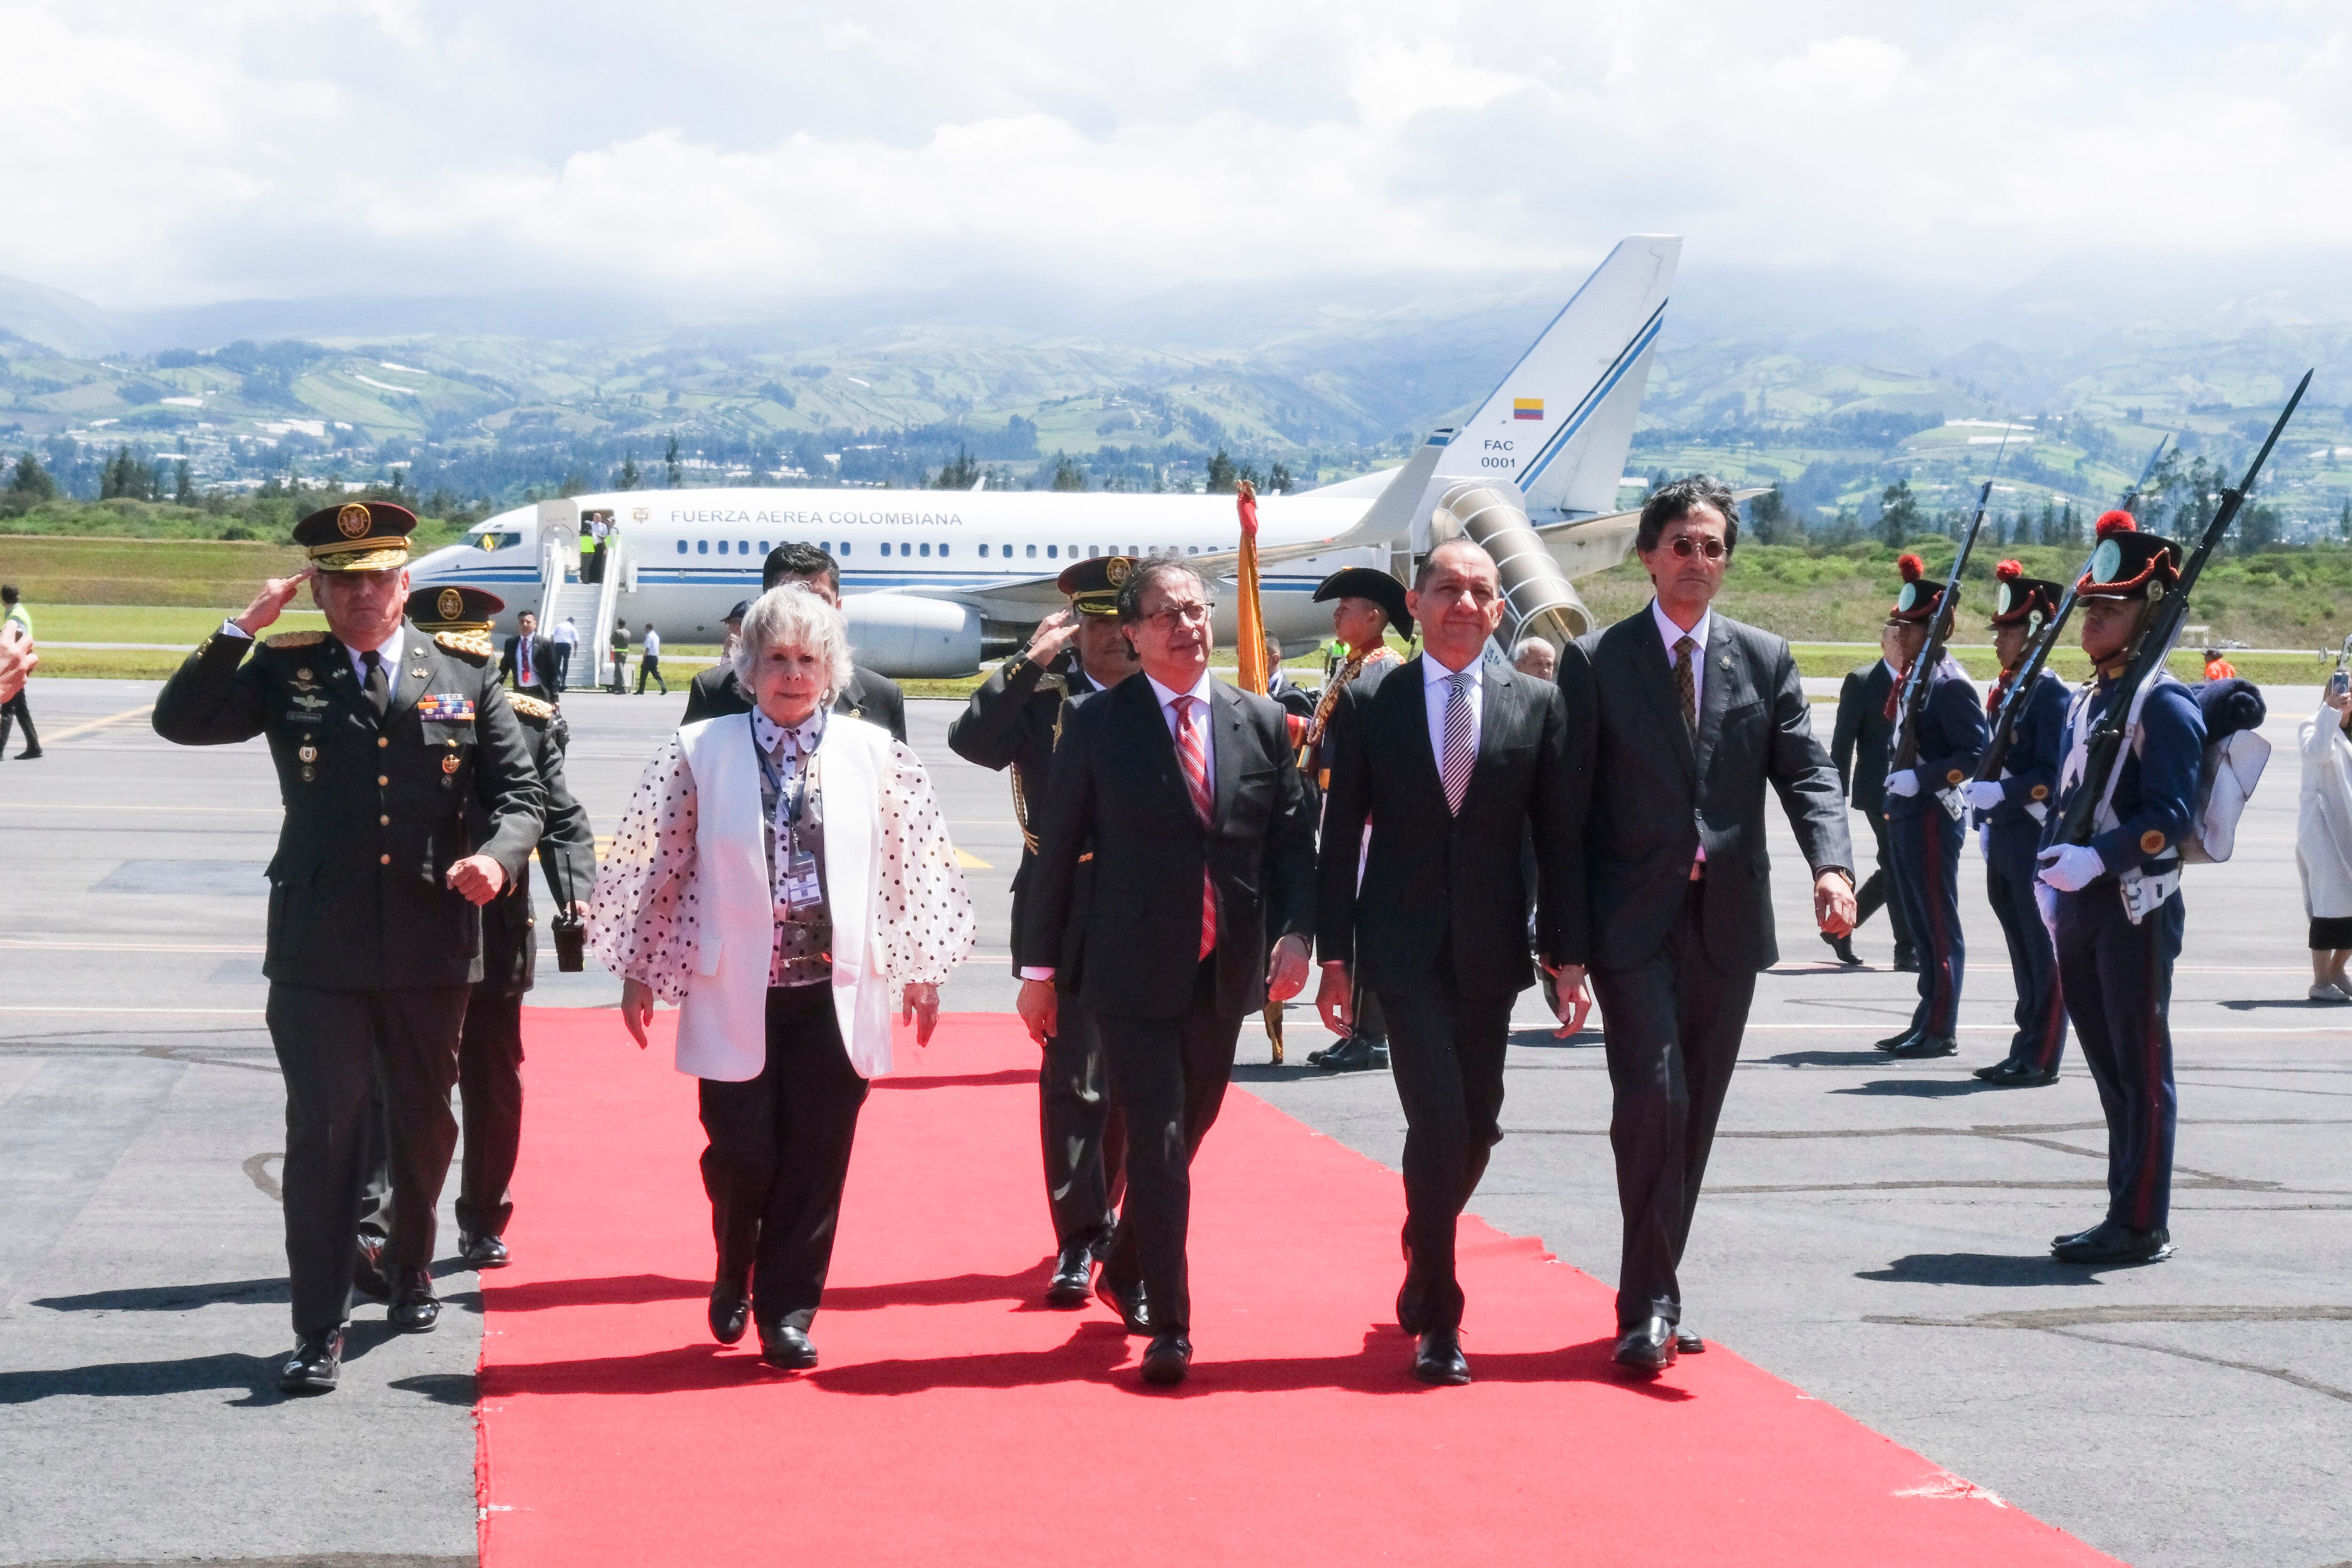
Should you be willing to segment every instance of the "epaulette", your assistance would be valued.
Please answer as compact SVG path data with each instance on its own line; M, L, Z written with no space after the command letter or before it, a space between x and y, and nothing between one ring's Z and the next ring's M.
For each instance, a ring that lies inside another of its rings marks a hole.
M527 720L543 722L553 718L557 710L553 705L537 698L518 692L509 695L509 705L518 715Z
M309 647L324 641L325 633L317 631L300 631L281 634L268 637L264 645L272 649Z
M450 652L479 661L487 661L494 655L487 636L476 633L442 632L435 635L436 643Z

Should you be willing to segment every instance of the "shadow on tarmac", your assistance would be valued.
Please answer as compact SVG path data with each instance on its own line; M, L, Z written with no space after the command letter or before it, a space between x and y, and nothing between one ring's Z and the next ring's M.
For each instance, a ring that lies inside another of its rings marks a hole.
M2061 1265L2049 1256L1999 1255L1962 1252L1909 1255L1893 1261L1883 1270L1857 1271L1853 1278L1879 1282L1905 1284L1966 1285L2005 1288L2061 1286L2078 1287L2098 1283L2092 1272L2078 1266Z

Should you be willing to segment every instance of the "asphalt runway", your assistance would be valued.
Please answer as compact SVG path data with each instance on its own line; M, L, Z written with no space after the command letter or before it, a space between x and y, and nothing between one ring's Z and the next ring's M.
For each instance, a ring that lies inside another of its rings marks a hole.
M2058 1086L1990 1091L1967 1076L2004 1049L2012 994L1974 852L1965 859L1962 906L1971 948L1959 1058L1895 1064L1868 1047L1908 1018L1912 979L1888 972L1883 921L1860 939L1870 969L1839 972L1816 941L1792 841L1776 826L1782 965L1763 978L1684 1276L1693 1326L1986 1489L2126 1561L2145 1564L2352 1564L2352 1014L2311 1004L2294 846L2296 723L2317 705L2313 688L2272 690L2273 759L2230 866L2193 868L2173 1014L2182 1096L2171 1262L2099 1274L2050 1263L2048 1237L2095 1221L2104 1205L2104 1132L2093 1088L2072 1051ZM276 1188L283 1098L261 1016L262 882L279 815L263 748L173 749L147 727L153 683L38 680L30 691L49 755L0 773L0 1563L321 1561L371 1567L474 1561L472 1376L481 1330L472 1275L444 1262L446 1311L435 1335L392 1337L362 1305L341 1390L323 1401L282 1401L272 1371L289 1342ZM1618 1231L1599 1034L1556 1041L1530 993L1511 1052L1506 1133L1475 1208L1604 1280L1614 1279ZM913 702L909 722L943 798L982 915L982 955L946 988L950 1009L1009 1009L1004 936L1018 835L1003 780L955 761L943 743L954 704ZM1244 1034L1238 1080L1303 1121L1395 1168L1403 1124L1385 1074L1324 1075L1299 1064L1327 1037L1294 1008L1288 1068L1269 1068L1262 1030ZM571 782L609 834L646 760L683 708L674 698L571 697ZM1284 1454L1302 1487L1379 1483L1381 1455ZM617 981L557 974L545 954L539 1005L612 1006ZM1266 1194L1313 1225L1314 1193ZM1562 1325L1564 1343L1608 1325ZM1478 1356L1475 1300L1465 1344Z

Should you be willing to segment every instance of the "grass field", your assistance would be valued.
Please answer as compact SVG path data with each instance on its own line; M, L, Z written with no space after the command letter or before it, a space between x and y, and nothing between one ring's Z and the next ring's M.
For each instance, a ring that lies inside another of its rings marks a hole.
M289 545L238 542L0 535L0 580L16 585L35 612L38 635L65 637L41 622L40 605L200 606L244 607L265 581L300 569L305 558ZM168 640L166 638L68 638L64 640Z

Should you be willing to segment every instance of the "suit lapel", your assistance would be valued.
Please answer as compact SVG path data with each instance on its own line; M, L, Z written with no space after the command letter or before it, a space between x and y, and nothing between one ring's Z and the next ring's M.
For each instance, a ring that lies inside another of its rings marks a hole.
M1650 700L1638 705L1651 714L1668 752L1675 755L1685 769L1696 778L1696 763L1688 731L1683 723L1680 696L1653 610L1646 608L1634 618L1630 631L1634 647L1630 651L1638 677L1646 689Z
M1444 785L1435 744L1428 725L1425 656L1417 655L1377 688L1373 705L1389 707L1397 732L1388 736L1375 753L1414 759L1414 770L1422 775L1424 786L1443 804Z
M1161 787L1181 807L1187 819L1197 821L1168 721L1150 679L1124 682L1110 694L1110 700L1118 700L1126 693L1125 714L1135 755L1144 760Z
M1226 821L1237 791L1246 739L1244 709L1239 689L1213 680L1209 721L1213 726L1211 764L1213 770L1212 824L1220 824Z
M403 625L399 645L402 657L392 671L394 693L386 718L414 708L432 679L432 658L426 650L432 647L431 640L412 626Z
M1735 671L1727 667L1729 640L1721 619L1709 616L1710 637L1700 657L1706 660L1700 700L1700 715L1696 762L1696 775L1704 780L1722 726L1722 716L1727 709Z

